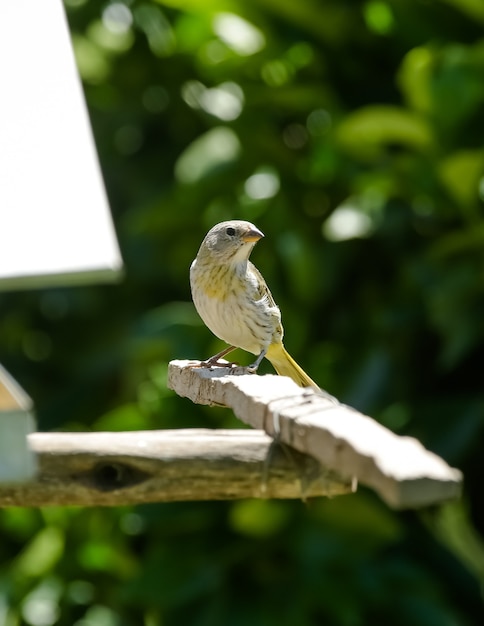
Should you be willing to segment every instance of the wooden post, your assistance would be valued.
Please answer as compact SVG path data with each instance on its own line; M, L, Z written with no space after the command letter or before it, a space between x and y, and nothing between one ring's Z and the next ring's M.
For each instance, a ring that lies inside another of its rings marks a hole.
M169 366L168 386L181 396L190 398L194 402L202 404L230 406L238 418L255 428L262 429L280 441L316 459L325 467L349 478L353 477L363 484L373 488L393 508L419 507L458 497L461 491L462 475L459 470L449 467L445 461L425 448L415 438L398 436L371 418L339 402L327 394L299 387L287 377L268 375L249 375L246 368L238 367L203 368L198 361L172 361Z

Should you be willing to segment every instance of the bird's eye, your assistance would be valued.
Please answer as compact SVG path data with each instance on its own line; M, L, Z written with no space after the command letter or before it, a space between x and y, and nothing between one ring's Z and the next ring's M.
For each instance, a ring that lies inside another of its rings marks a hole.
M235 234L235 229L231 227L228 227L226 230L226 234L230 236L234 236Z

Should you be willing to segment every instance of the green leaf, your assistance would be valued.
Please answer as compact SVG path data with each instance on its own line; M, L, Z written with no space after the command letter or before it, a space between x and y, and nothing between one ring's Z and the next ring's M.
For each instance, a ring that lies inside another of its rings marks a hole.
M234 530L242 534L255 537L265 537L275 534L287 524L289 517L289 510L284 504L276 501L258 500L247 500L233 504L230 511L230 524Z
M141 410L139 405L135 403L130 403L116 408L100 417L94 424L96 431L126 431L143 430L150 427L150 422L146 415Z
M441 162L439 168L439 173L442 181L454 199L468 217L478 216L477 206L479 199L479 184L484 175L484 150L479 149L477 150L461 150L450 155Z
M420 152L427 152L433 147L433 135L428 123L421 117L402 108L385 105L371 105L358 110L345 117L336 130L338 140L341 146L354 156L366 160L372 160L382 157L388 149L396 146Z
M13 573L19 577L37 578L45 575L54 568L63 555L64 545L64 534L61 529L53 526L48 526L38 532L23 550L17 558L13 566Z
M226 127L216 127L197 138L185 149L178 159L175 165L175 174L178 180L183 183L194 183L201 180L218 168L238 159L240 151L240 142L236 134L230 129Z
M405 56L398 72L397 78L399 86L411 108L423 113L428 113L432 110L433 100L431 89L431 82L434 65L434 58L432 50L428 47L422 46L411 49Z

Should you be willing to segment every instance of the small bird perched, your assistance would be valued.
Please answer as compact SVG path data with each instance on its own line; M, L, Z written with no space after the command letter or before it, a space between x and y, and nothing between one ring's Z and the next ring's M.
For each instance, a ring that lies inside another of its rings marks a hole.
M256 242L265 235L249 221L232 220L219 223L207 233L190 268L190 279L193 302L204 323L218 338L229 344L227 348L205 362L206 365L226 365L218 360L236 348L240 348L258 356L250 368L255 372L264 357L269 360L279 375L290 376L299 386L319 388L286 351L283 344L283 328L281 322L281 314L261 274L248 258Z

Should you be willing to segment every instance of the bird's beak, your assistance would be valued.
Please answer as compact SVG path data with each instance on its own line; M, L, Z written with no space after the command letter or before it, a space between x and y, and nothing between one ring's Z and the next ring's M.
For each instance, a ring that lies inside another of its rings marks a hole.
M264 237L264 235L260 230L255 227L248 229L244 235L242 237L242 241L245 243L254 243L258 241L262 238Z

